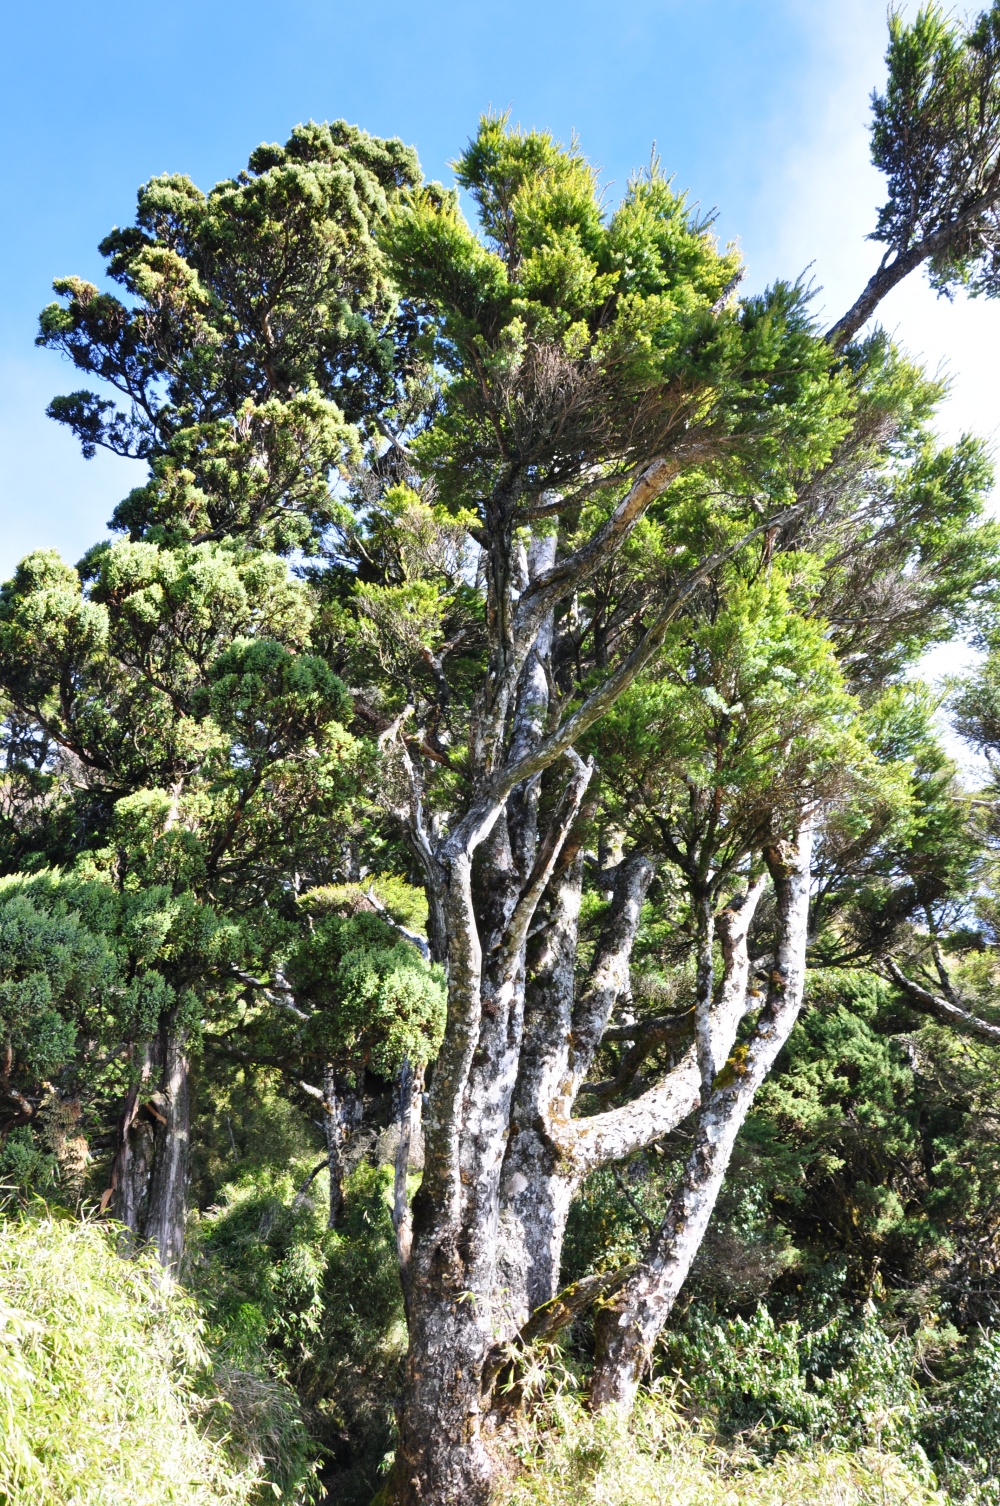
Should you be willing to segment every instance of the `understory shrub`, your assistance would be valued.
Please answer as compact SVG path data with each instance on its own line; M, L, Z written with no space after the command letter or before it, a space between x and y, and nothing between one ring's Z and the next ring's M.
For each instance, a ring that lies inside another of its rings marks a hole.
M950 1498L961 1506L1000 1506L1000 1333L982 1333L974 1344L970 1358L957 1381L942 1388L943 1396L935 1408L928 1434L939 1477L947 1488Z
M384 1460L393 1446L394 1408L400 1385L406 1335L390 1204L393 1169L362 1161L345 1181L345 1203L336 1230L327 1229L327 1181L324 1173L302 1194L303 1164L282 1171L257 1169L221 1188L216 1204L201 1216L192 1234L189 1276L208 1314L213 1347L244 1371L274 1377L293 1386L301 1399L312 1438L324 1459L323 1482L337 1506L367 1506L381 1481Z
M778 1321L762 1304L751 1317L714 1321L693 1310L682 1327L667 1336L665 1359L682 1381L685 1402L727 1439L737 1438L763 1458L817 1444L844 1450L872 1448L900 1454L920 1473L927 1475L927 1460L919 1440L927 1409L914 1377L915 1345L905 1333L890 1338L882 1326L872 1302L859 1311L840 1310L829 1322L810 1332L796 1320Z
M285 1490L271 1482L288 1473L277 1453L300 1428L292 1393L273 1385L251 1385L235 1370L214 1373L198 1310L149 1257L121 1258L113 1228L43 1212L0 1218L0 1506L242 1506L282 1497L288 1503L304 1499L303 1490L286 1479Z

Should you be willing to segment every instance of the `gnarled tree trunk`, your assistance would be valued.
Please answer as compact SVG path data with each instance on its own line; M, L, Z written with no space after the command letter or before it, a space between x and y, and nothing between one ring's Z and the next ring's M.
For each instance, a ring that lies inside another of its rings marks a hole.
M765 852L778 904L778 941L766 1004L748 1041L733 1048L702 1103L694 1145L678 1189L642 1263L614 1297L599 1311L597 1325L597 1357L592 1383L593 1405L630 1407L650 1350L670 1313L702 1241L728 1167L736 1139L759 1088L770 1071L798 1016L803 994L808 929L811 829L806 825L795 842L780 842Z
M558 1287L563 1238L572 1198L593 1164L575 1134L573 1108L616 1004L628 990L629 960L654 865L641 855L619 862L613 878L611 904L585 987L577 994L575 979L578 919L584 858L576 847L563 872L553 880L551 905L540 953L533 966L527 993L525 1031L501 1189L502 1269L509 1308L507 1337L512 1339L536 1308L554 1298Z

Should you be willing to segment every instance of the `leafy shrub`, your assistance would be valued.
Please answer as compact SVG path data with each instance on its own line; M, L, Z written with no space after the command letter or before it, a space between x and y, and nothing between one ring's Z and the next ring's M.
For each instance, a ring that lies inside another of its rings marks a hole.
M212 1342L243 1371L277 1376L294 1386L305 1405L310 1431L327 1460L323 1478L338 1506L367 1506L379 1483L382 1463L393 1443L394 1401L399 1389L406 1339L393 1229L390 1220L391 1170L362 1163L346 1181L344 1210L336 1231L326 1229L324 1176L313 1183L309 1198L296 1194L303 1167L280 1172L256 1169L222 1189L218 1204L202 1217L194 1236L192 1276L209 1313Z
M928 1431L938 1463L938 1471L953 1500L963 1506L1000 1506L1000 1333L984 1333L974 1347L970 1360L957 1382L945 1391L943 1403Z
M229 1506L274 1499L272 1483L277 1418L286 1434L296 1426L294 1401L289 1393L258 1394L249 1408L234 1374L213 1377L200 1319L193 1305L150 1259L125 1260L116 1252L114 1234L99 1225L44 1214L0 1220L0 1506L204 1506L222 1502ZM302 1499L299 1491L289 1490L284 1500Z
M694 1312L668 1340L668 1359L683 1378L685 1390L696 1411L710 1416L723 1437L740 1436L742 1442L767 1458L779 1450L802 1449L818 1443L844 1450L874 1448L902 1454L920 1474L928 1475L927 1461L918 1439L925 1412L920 1391L913 1379L914 1345L905 1335L890 1339L881 1326L873 1304L857 1314L842 1311L817 1331L804 1331L796 1320L778 1322L763 1305L750 1317L714 1322Z

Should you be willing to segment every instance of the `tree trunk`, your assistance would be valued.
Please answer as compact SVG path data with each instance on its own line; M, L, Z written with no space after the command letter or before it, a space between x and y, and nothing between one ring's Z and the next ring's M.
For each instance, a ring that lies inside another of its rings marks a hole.
M412 1215L409 1203L407 1186L414 1133L419 1135L422 1111L422 1098L425 1068L421 1064L415 1071L407 1056L401 1066L398 1096L399 1139L395 1156L393 1209L392 1218L397 1244L397 1253L405 1307L409 1310L410 1272L410 1260L412 1245Z
M615 1007L629 992L629 959L654 866L640 854L618 862L611 883L611 903L587 981L576 997L577 928L583 872L583 854L575 849L563 873L554 882L544 942L528 988L525 1034L502 1184L502 1265L512 1338L538 1307L550 1301L558 1291L563 1240L572 1198L593 1165L576 1130L589 1122L572 1120L573 1109Z
M166 1267L177 1269L183 1255L186 1218L190 1152L190 1067L186 1032L171 1030L165 1035L162 1051L164 1064L162 1079L161 1100L164 1123L157 1125L155 1151L145 1232L146 1239L156 1247L160 1261Z
M749 1041L732 1049L701 1110L694 1145L679 1188L643 1261L619 1292L598 1314L596 1363L592 1383L592 1405L630 1408L651 1348L670 1313L702 1241L726 1173L738 1133L752 1105L756 1092L770 1071L798 1016L803 994L808 926L811 830L805 826L796 841L777 844L764 854L773 880L778 906L778 939L767 1001Z
M163 1266L177 1269L183 1254L190 1147L190 1066L186 1034L171 1016L163 1021L157 1038L145 1046L141 1079L127 1101L120 1127L119 1150L112 1176L118 1218L141 1241L153 1245Z
M565 1088L574 999L578 927L584 858L577 839L550 887L550 902L541 944L531 964L526 992L524 1037L501 1185L499 1278L506 1305L505 1331L516 1334L535 1308L551 1299L558 1285L563 1235L576 1180L574 1168L565 1160L549 1132L553 1109Z
M569 746L561 757L570 772L542 837L537 829L541 770L498 791L492 777L509 726L510 747L505 767L519 767L545 735L548 718L552 627L551 607L536 613L529 639L512 643L506 582L490 585L491 675L471 733L472 756L484 771L480 794L435 851L430 850L415 787L411 833L422 846L447 942L448 1024L427 1097L422 1183L413 1203L409 1271L409 1349L393 1490L400 1506L474 1506L489 1499L493 1470L482 1432L484 1388L492 1350L510 1319L498 1290L500 1186L523 1040L528 932L579 813L592 770ZM550 570L556 545L551 535L534 542L524 557L520 591Z
M361 1103L359 1095L348 1088L332 1064L324 1065L322 1106L324 1138L326 1143L329 1184L328 1228L336 1228L343 1206L343 1187L345 1172L344 1147L347 1138L360 1119Z

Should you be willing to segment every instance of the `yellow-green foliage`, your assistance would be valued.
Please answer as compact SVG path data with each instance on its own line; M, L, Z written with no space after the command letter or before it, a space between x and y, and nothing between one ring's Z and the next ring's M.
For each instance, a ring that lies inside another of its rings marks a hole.
M98 1225L40 1216L0 1221L0 1506L169 1506L237 1505L257 1500L264 1473L261 1464L234 1463L221 1430L208 1428L212 1402L195 1389L209 1369L196 1310L149 1260L122 1260L108 1234Z
M921 1485L897 1457L870 1450L848 1453L818 1450L803 1454L781 1455L769 1465L719 1448L691 1426L679 1420L668 1401L655 1394L642 1398L630 1423L614 1414L593 1418L573 1396L561 1395L550 1404L542 1424L523 1425L514 1450L516 1475L502 1494L509 1506L678 1506L847 1506L943 1506L943 1497Z

